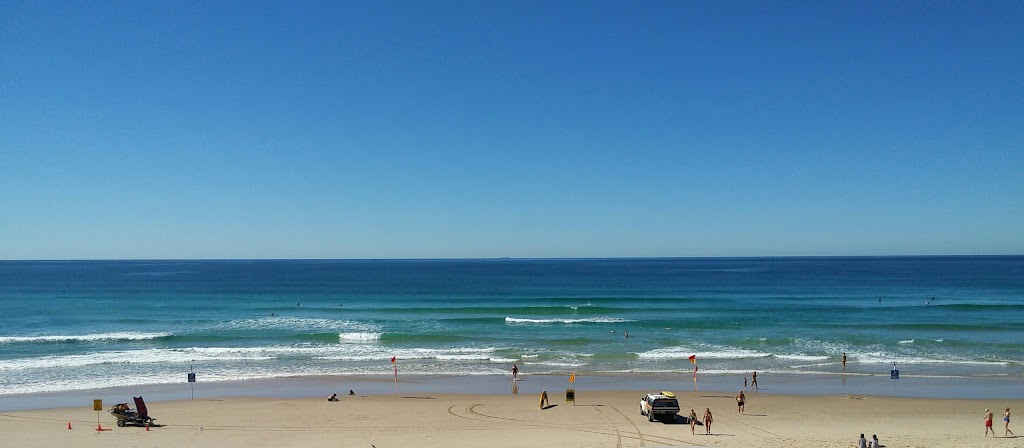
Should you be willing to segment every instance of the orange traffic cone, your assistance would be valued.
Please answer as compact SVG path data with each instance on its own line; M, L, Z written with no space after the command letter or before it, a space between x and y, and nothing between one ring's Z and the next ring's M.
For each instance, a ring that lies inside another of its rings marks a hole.
M147 421L145 429L145 431L150 431L150 423L151 422Z
M98 422L98 424L96 430L99 431L104 431L104 430Z
M72 426L71 422L69 420L67 429L69 430L73 429Z

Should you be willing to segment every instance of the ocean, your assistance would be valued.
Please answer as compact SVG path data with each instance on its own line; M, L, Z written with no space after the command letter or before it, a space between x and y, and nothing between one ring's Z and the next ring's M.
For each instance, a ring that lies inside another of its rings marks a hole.
M967 256L953 257L370 260L11 261L0 261L0 396L118 387L183 383L192 369L203 383L253 379L337 375L389 379L393 374L392 356L401 375L444 376L508 375L514 363L523 375L576 373L580 375L690 374L694 355L701 375L787 374L792 375L886 374L894 362L903 372L920 377L1024 378L1024 256ZM845 351L849 360L844 370L839 360Z

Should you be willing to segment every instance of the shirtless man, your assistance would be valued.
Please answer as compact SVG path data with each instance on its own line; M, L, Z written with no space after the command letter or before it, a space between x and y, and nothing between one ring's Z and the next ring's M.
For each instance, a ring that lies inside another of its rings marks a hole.
M758 388L757 376L757 372L755 371L752 373L751 390L757 392Z
M995 438L994 430L992 426L993 422L993 413L988 409L986 409L983 419L984 419L985 432L984 437L987 437L988 433L991 432Z
M743 414L745 413L745 395L743 391L741 390L736 396L735 398L737 402L738 406L738 413Z

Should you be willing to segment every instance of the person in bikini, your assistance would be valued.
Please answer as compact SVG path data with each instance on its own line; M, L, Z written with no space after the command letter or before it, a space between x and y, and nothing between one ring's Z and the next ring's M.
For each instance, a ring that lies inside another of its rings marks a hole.
M1010 435L1014 435L1014 433L1010 430L1008 428L1009 423L1010 419L1010 408L1007 407L1003 415L1004 427L1004 437L1006 437L1008 433Z
M706 411L703 417L705 427L707 436L711 434L711 425L713 421L713 417L711 412L709 408L706 408Z
M697 416L694 409L691 408L691 411L688 417L691 429L691 434L694 435L695 433L695 426L697 422Z

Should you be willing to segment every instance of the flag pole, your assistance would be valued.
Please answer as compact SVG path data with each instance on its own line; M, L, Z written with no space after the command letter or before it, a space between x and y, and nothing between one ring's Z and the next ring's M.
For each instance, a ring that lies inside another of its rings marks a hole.
M688 359L694 367L693 372L694 392L697 392L697 373L698 369L696 361L696 355L691 355Z
M395 398L399 397L398 396L398 390L397 369L397 364L396 357L393 357L391 360L393 364L394 372L394 378Z

